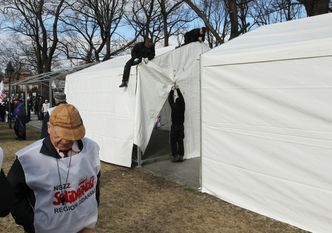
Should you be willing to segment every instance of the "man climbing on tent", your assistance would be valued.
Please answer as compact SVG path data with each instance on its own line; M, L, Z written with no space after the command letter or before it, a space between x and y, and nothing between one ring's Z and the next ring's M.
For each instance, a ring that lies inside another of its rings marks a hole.
M173 162L183 162L184 150L184 146L183 142L184 136L184 127L183 123L184 123L185 102L182 94L180 90L177 85L174 85L171 90L169 94L168 99L172 112L171 113L171 118L172 122L170 136L172 159ZM177 92L177 97L174 103L174 90L178 91Z
M193 29L190 31L185 33L184 38L184 45L188 44L192 42L198 42L196 41L204 42L205 40L205 38L206 28L204 27L200 28L197 28Z
M146 39L145 42L136 43L131 52L131 59L127 61L125 65L123 75L122 82L119 87L121 88L123 87L127 87L130 73L131 66L141 63L143 57L144 58L148 58L148 60L152 60L155 56L155 48L152 39Z

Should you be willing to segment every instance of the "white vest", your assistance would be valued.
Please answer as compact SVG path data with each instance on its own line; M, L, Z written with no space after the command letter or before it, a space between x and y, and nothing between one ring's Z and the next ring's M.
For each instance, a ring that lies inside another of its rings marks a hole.
M36 200L34 208L34 224L36 233L57 233L61 232L72 233L76 233L86 227L96 225L98 214L96 195L97 174L100 172L99 147L94 141L87 138L82 139L83 145L82 151L78 155L71 156L71 165L69 169L70 157L59 159L44 155L39 152L42 145L42 139L17 152L17 156L21 164L24 171L27 185L33 190ZM65 204L62 203L60 197L63 192L66 200ZM68 169L69 171L68 182L66 180ZM58 173L57 160L60 168ZM59 179L59 172L61 177L61 185Z
M3 151L1 147L0 148L0 170L2 168L3 156Z

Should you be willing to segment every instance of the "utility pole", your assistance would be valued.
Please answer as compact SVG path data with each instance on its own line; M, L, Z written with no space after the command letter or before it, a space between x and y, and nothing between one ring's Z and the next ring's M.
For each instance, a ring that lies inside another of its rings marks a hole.
M12 126L11 111L12 111L11 106L12 99L11 98L11 81L12 75L14 72L15 71L12 65L11 61L9 61L5 70L6 77L9 79L9 94L8 109L9 113L8 114L9 128L12 128Z

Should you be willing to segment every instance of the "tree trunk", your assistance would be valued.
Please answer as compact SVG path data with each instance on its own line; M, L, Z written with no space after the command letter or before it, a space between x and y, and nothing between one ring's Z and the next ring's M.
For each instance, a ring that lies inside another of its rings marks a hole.
M105 55L103 59L103 61L109 60L111 56L110 53L111 55L111 39L109 33L107 36L106 47L106 51Z
M164 10L163 15L163 24L164 40L164 45L165 47L169 46L169 34L167 28L168 24L167 23L167 17L166 10Z
M237 9L236 0L227 0L228 13L229 13L231 28L230 39L232 39L238 36L239 35L238 24L238 14Z
M304 5L308 16L313 16L328 13L329 11L329 0L298 0L298 2Z

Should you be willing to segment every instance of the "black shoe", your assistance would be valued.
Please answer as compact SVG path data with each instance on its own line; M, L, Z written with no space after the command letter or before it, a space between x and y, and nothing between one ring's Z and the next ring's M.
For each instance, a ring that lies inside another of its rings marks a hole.
M127 82L124 82L124 81L120 84L119 88L126 87L127 87Z
M176 156L172 156L172 162L178 162L179 158L178 155L174 155Z
M183 156L179 156L178 162L183 162L184 160Z

